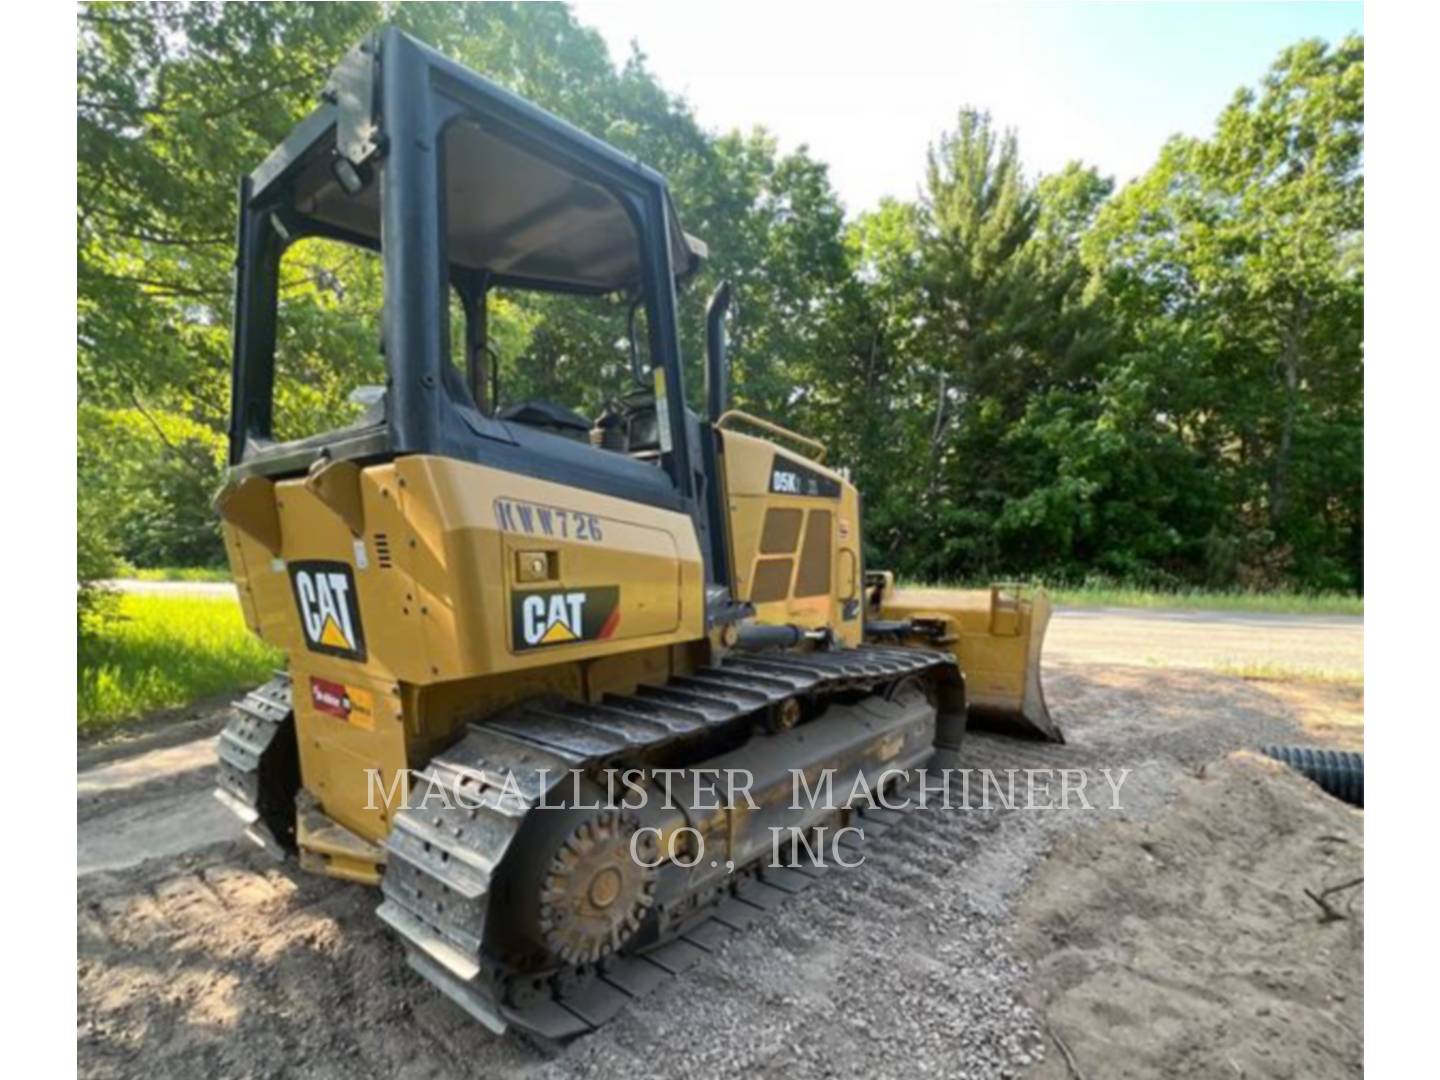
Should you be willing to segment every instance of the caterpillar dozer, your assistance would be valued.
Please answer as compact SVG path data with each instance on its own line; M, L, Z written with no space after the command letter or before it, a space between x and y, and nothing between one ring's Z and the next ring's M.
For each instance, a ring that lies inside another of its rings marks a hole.
M705 314L704 415L686 403L676 299L704 263L705 245L684 233L662 176L390 28L343 58L316 108L240 185L229 472L215 503L248 628L287 654L287 670L240 701L219 742L217 796L242 818L252 839L316 872L380 887L379 917L395 931L413 968L489 1028L559 1041L591 1029L704 948L708 931L743 926L808 876L775 863L776 836L817 837L856 818L855 800L796 805L791 779L832 775L834 792L851 792L956 752L969 717L1059 740L1042 696L1039 659L1049 608L1043 592L907 590L863 565L859 493L813 439L728 406L727 286L717 288ZM384 385L361 391L355 419L300 439L277 430L277 354L286 342L281 258L292 245L317 236L370 253L381 264ZM629 318L624 392L593 422L553 400L515 400L504 406L488 312L496 292L549 294L548 304L609 296ZM744 798L711 800L691 777L751 776Z

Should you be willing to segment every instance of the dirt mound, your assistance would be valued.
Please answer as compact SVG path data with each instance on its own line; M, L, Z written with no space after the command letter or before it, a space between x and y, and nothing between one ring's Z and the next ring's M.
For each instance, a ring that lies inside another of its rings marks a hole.
M1043 1017L1058 1049L1030 1074L1036 1078L1156 1076L1237 1077L1351 1077L1363 1073L1363 884L1324 893L1363 876L1363 815L1281 766L1251 753L1237 753L1180 778L1177 798L1169 808L1147 821L1118 821L1066 835L1042 865L1020 908L1019 945L1033 972L1025 991L1030 1006ZM1306 892L1321 895L1335 913L1328 915Z

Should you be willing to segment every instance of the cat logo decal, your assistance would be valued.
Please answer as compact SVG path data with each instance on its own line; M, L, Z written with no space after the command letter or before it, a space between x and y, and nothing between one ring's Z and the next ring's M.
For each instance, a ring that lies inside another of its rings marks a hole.
M619 590L615 585L574 590L545 590L517 592L512 593L512 640L516 651L591 640L604 640L613 637L620 621Z
M366 648L352 571L346 563L326 561L304 561L289 564L289 568L303 635L311 651L364 662L366 658Z

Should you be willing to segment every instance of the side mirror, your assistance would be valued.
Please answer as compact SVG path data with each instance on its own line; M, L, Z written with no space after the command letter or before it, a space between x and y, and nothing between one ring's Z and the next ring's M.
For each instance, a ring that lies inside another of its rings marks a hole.
M729 281L719 284L708 302L706 316L706 368L707 410L710 423L716 423L728 408L729 364L725 320L730 307L732 292Z

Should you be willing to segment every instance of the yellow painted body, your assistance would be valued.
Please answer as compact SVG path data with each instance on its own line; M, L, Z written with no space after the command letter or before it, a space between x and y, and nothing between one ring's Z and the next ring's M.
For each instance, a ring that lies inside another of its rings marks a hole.
M218 498L227 549L248 627L288 655L301 771L296 834L304 866L350 880L378 882L392 805L404 795L401 779L451 743L463 725L540 694L589 701L694 670L711 661L719 636L706 634L704 564L693 522L687 515L453 459L416 454L373 466L333 462L294 479L235 478ZM862 643L864 617L926 619L940 631L909 643L952 648L959 658L972 708L1048 722L1039 685L1039 650L1050 608L1043 595L925 590L865 589L858 493L842 475L768 440L720 427L720 460L736 598L754 603L756 622L829 630L847 647ZM306 630L307 601L296 573L318 564L340 575L354 606L333 605L321 629ZM604 625L570 618L562 597L616 598ZM775 470L799 470L825 494L776 492Z
M736 598L754 603L759 623L791 624L810 629L830 627L845 645L858 645L862 639L862 568L858 493L842 476L798 455L782 453L782 460L793 460L839 486L839 497L832 500L770 492L775 443L731 430L722 430L722 467L727 497Z
M279 537L238 512L243 528L226 514L225 540L247 624L256 634L285 651L290 661L302 784L324 817L373 845L390 831L385 796L402 770L421 767L466 722L547 691L586 701L694 666L693 646L704 639L703 564L690 517L452 459L418 455L361 469L342 481L358 497L344 500L311 479L282 480L272 486ZM366 653L364 661L316 652L305 637L290 567L308 560L342 562L352 572ZM513 595L618 587L618 619L609 638L523 648L514 640ZM300 842L341 876L361 877L344 841L301 817ZM327 684L345 687L344 719L316 705Z

